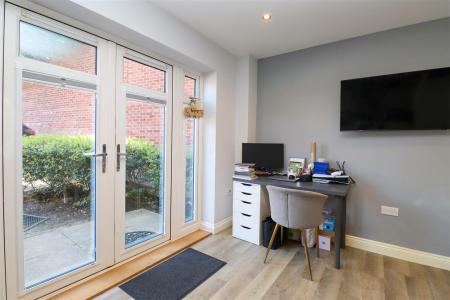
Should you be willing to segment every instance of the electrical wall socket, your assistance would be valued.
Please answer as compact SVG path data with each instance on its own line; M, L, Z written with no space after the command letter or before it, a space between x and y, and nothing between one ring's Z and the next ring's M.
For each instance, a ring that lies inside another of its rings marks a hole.
M398 216L399 214L399 208L395 207L383 206L382 204L381 209L381 214L394 216Z

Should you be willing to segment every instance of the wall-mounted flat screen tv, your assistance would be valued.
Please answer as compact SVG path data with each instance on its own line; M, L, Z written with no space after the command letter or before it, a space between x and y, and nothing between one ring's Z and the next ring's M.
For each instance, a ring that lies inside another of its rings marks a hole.
M450 67L386 75L341 81L341 99L340 131L365 130L425 130L450 129Z

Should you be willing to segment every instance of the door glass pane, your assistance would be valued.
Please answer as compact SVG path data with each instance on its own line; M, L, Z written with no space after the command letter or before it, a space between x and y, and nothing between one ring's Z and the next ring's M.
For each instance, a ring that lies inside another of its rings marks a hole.
M95 207L96 199L95 172L96 160L87 154L95 151L95 121L96 99L95 92L73 88L24 80L22 84L22 158L23 214L24 286L30 287L81 267L96 260L95 234Z
M34 25L24 22L20 22L20 55L29 58L91 74L96 74L96 47Z
M195 170L194 165L195 161L195 119L191 118L185 119L184 128L185 142L184 146L185 154L186 167L185 174L185 223L194 220L195 202Z
M194 219L195 205L195 128L196 124L195 119L191 118L186 118L184 121L184 146L186 167L185 172L185 222L189 222ZM185 75L184 84L184 91L185 95L190 97L194 97L196 93L196 79L186 76Z
M143 64L127 58L123 58L123 82L129 84L134 85L156 91L161 92L165 92L165 82L166 72L162 70Z
M126 181L125 204L126 209L125 216L125 249L153 238L164 233L164 172L165 120L165 106L148 101L142 101L128 98L126 102Z

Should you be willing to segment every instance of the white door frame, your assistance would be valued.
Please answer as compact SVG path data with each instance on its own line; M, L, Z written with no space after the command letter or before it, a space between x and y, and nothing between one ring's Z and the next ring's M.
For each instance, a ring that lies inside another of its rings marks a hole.
M164 150L164 229L162 234L150 240L126 249L125 247L125 156L120 156L120 171L116 171L115 195L115 248L116 262L125 260L133 256L170 240L171 236L171 228L170 224L172 191L172 95L172 77L173 70L172 66L156 60L121 46L117 46L116 65L116 144L120 145L121 152L125 152L126 126L126 99L130 96L137 99L165 105L165 114L164 123L165 127L164 140L165 145ZM165 81L165 92L159 92L144 88L130 85L123 82L123 59L124 57L165 71L166 76Z
M4 244L3 216L3 155L2 151L3 147L2 143L3 139L3 135L2 126L3 122L2 115L3 117L2 106L4 105L0 105L0 300L6 299L5 267ZM3 58L3 37L4 29L3 31L4 19L4 1L0 1L0 57ZM0 59L0 95L1 103L3 103L3 59Z
M100 208L102 213L96 215L96 262L32 288L25 289L23 284L22 213L21 158L22 151L20 146L21 132L21 101L17 101L21 96L22 71L39 76L46 74L52 77L83 82L96 86L97 101L96 136L96 151L101 152L102 144L107 144L108 154L106 164L107 171L114 169L114 134L107 130L114 125L114 105L107 101L115 98L115 90L106 88L114 85L114 59L115 51L114 44L77 30L10 4L6 4L6 12L5 25L8 30L5 32L4 101L4 126L3 131L5 142L3 149L4 170L10 175L4 178L5 210L13 213L5 214L6 268L7 275L6 279L8 298L32 299L45 295L63 287L75 281L106 268L114 263L114 254L109 250L113 248L114 229L110 222L114 214L114 207L107 201L114 198L114 192L107 188L114 181L113 172L101 173L101 163L97 163L96 196L97 212ZM19 20L25 21L97 46L99 77L18 56Z
M195 126L194 155L194 199L194 219L189 222L185 222L185 173L186 168L185 145L185 135L184 133L185 117L183 113L184 107L188 104L190 100L184 93L184 83L185 75L196 80L196 97L202 99L202 94L201 77L195 73L187 71L185 68L174 66L174 89L173 148L173 163L176 168L173 173L173 186L182 187L174 189L172 201L172 238L175 240L200 228L201 212L201 165L201 142L202 124L201 119L195 119Z

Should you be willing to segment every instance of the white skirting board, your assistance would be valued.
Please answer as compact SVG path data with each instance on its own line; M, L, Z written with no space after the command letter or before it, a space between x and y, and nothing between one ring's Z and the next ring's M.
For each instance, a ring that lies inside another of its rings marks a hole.
M214 224L213 224L209 222L202 222L202 229L212 233L212 234L216 234L232 226L232 216L226 218L225 219Z
M349 235L346 235L346 245L355 248L383 255L416 263L450 271L450 257L435 254L403 247L391 244L376 241ZM216 234L232 226L232 218L231 216L223 220L214 224L207 222L202 222L202 229L210 232Z
M446 270L450 270L450 257L435 254L403 247L391 244L376 241L353 236L349 235L346 235L346 245L351 247L356 248L383 255L416 263L438 268Z

